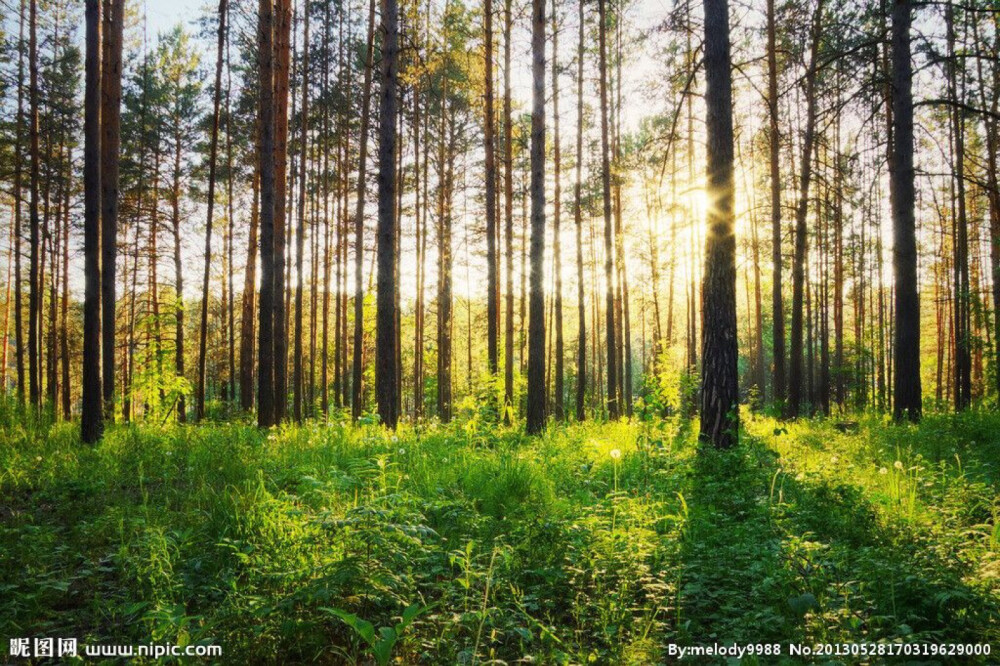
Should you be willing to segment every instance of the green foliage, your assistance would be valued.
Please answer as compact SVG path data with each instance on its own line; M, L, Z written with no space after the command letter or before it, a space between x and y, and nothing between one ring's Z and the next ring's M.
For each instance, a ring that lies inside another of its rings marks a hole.
M782 423L747 414L741 446L732 451L699 451L696 425L677 416L630 423L560 425L531 440L477 410L462 411L452 426L424 422L389 434L372 419L358 427L339 420L260 431L249 424L111 427L97 447L82 447L75 426L27 421L12 402L0 404L0 594L0 635L76 635L84 642L219 644L227 662L414 663L663 663L668 643L727 642L998 641L1000 567L998 418L994 415L928 416L920 426L897 426L866 416L850 427L823 419Z

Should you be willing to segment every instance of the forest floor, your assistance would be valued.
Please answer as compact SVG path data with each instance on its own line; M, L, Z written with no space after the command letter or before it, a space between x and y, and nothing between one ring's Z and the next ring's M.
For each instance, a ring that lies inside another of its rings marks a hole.
M875 416L780 423L764 416L747 416L741 446L733 452L697 453L696 425L682 420L554 426L538 439L470 421L450 426L404 427L394 436L377 427L309 424L262 433L248 424L112 428L95 448L80 445L74 424L29 428L6 413L0 422L0 650L11 637L77 637L82 644L210 644L222 646L221 663L627 663L644 664L667 661L671 644L781 643L784 657L745 658L743 663L804 663L810 659L788 657L790 643L989 643L1000 654L1000 415L928 415L920 426L894 426ZM821 663L857 663L857 657L814 658ZM922 663L954 662L954 658L924 657Z

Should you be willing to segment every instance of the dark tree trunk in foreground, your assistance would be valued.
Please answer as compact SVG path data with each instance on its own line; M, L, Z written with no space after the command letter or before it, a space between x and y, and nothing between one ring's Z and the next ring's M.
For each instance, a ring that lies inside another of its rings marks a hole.
M94 443L100 438L103 425L101 361L101 311L100 222L101 193L100 154L101 0L87 0L86 7L85 103L84 132L84 279L85 283L82 382L81 440L86 443Z
M894 352L896 363L893 409L895 419L920 420L922 408L922 395L920 369L920 317L917 284L917 260L914 210L915 196L913 154L913 122L912 71L910 45L911 2L907 0L896 0L892 14L892 110L894 125L890 181L894 239L893 264L895 280L895 307Z
M707 186L708 203L705 265L703 281L702 336L702 392L700 430L701 441L719 448L729 448L739 441L736 293L734 189L733 174L734 151L728 0L705 0L705 49L704 62L706 78Z
M290 67L291 0L276 0L274 7L274 67L273 71L274 131L274 201L273 252L274 265L273 310L273 391L274 422L278 423L286 418L287 406L287 361L288 343L286 309L286 235L287 201L288 110Z
M353 368L352 373L352 415L355 420L360 417L363 405L363 334L364 312L363 260L364 204L366 185L365 178L371 99L374 41L375 0L370 0L368 22L364 85L362 101L360 141L359 146L359 167L356 197L356 208L354 220L355 272Z
M273 21L274 8L272 0L260 0L258 31L259 111L260 217L260 257L261 267L260 294L258 308L258 426L269 427L275 423L274 397L274 323L275 225L274 220L276 203L275 197L274 122Z
M604 230L606 297L606 342L607 364L607 399L608 419L618 419L619 411L617 396L617 341L615 321L614 272L614 255L610 169L607 76L607 29L606 0L598 0L599 16L599 54L601 145Z
M379 140L377 257L378 261L377 288L376 374L376 395L382 423L394 430L398 420L398 389L396 357L396 302L395 297L396 267L396 141L398 54L398 9L396 0L382 0L382 22L381 77L379 125Z
M211 261L211 248L216 178L222 83L223 53L225 42L227 11L227 0L220 0L218 12L217 60L216 61L212 124L210 144L205 242L205 259L202 286L199 350L196 407L196 420L201 420L205 414L205 390L206 372L209 288Z
M546 416L545 353L545 306L544 283L545 227L545 0L532 0L532 49L533 99L531 121L531 139L530 154L531 172L530 183L531 205L530 266L528 368L526 431L530 434L537 434L544 429Z

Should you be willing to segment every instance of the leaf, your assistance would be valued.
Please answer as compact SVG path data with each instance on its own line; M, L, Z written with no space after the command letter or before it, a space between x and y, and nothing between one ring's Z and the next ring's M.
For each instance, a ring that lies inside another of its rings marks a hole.
M343 621L368 643L374 646L376 640L375 629L371 623L360 618L356 615L336 608L328 607L322 607L319 609L336 616Z

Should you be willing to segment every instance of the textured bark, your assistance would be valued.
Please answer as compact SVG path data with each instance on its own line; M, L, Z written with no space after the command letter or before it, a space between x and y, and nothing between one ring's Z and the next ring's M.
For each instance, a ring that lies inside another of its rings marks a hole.
M85 283L83 345L81 434L82 442L93 443L100 438L103 427L101 359L101 272L100 268L101 218L101 174L100 170L101 138L100 130L101 34L101 0L86 0L86 24L84 148L84 279Z
M706 77L707 187L708 203L705 266L703 280L702 337L702 389L700 431L701 442L720 448L728 448L739 442L736 296L735 235L733 164L734 159L732 109L731 63L730 58L728 0L704 0L705 42L704 64Z
M532 0L532 64L533 84L530 157L531 167L530 191L531 197L530 275L530 304L526 430L528 434L538 434L544 429L546 416L545 355L545 305L544 282L545 230L545 0Z
M437 371L438 397L437 404L438 414L443 424L451 421L452 397L452 346L453 308L452 285L453 258L452 237L452 170L454 151L454 131L449 126L448 81L446 77L443 83L442 104L439 133L439 148L438 225L437 235L438 245L437 326Z
M288 112L290 63L291 0L275 0L274 49L274 216L273 241L274 272L273 305L273 363L274 422L278 423L285 418L287 410L287 361L288 354L286 308L286 236L287 200Z
M396 306L395 293L396 271L396 139L398 68L398 9L396 0L381 0L382 6L381 32L382 38L379 100L380 104L379 123L378 216L377 245L378 274L377 279L376 384L376 395L381 422L394 430L398 421L396 335Z
M911 1L907 0L896 0L892 14L892 73L893 159L890 164L890 193L894 236L893 265L895 280L895 317L894 344L896 363L893 412L896 419L919 420L922 412L922 397L920 367L920 312L917 285L917 255L914 210L915 196L913 154L914 147L913 124L912 73L910 45Z

